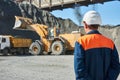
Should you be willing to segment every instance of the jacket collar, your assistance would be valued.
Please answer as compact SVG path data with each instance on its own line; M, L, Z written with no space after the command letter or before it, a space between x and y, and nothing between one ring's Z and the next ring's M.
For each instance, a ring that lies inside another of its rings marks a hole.
M101 33L97 30L92 30L87 33L88 34L99 34Z

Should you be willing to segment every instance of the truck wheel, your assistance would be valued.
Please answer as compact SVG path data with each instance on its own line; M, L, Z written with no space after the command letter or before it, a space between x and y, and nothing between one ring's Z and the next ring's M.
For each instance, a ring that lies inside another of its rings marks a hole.
M30 55L29 50L30 49L26 48L24 50L25 55Z
M8 47L7 49L6 47L3 51L3 55L6 56L8 55L9 51Z
M22 47L19 52L21 54L19 55L24 55L24 49Z
M33 42L30 47L29 50L29 52L33 55L38 55L42 54L43 50L42 49L42 45L37 42Z
M52 50L52 54L57 55L65 54L65 49L64 44L60 41L57 41L53 42L51 49Z
M24 53L24 52L23 48L18 48L16 52L16 55L23 55Z

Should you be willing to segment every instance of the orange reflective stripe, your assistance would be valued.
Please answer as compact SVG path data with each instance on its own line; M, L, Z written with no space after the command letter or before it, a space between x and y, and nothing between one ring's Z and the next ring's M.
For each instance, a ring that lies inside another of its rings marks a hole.
M99 34L89 34L91 35L86 35L78 39L78 41L82 46L84 49L85 50L91 49L94 48L108 48L113 49L114 48L114 44L113 44L112 40L109 39Z

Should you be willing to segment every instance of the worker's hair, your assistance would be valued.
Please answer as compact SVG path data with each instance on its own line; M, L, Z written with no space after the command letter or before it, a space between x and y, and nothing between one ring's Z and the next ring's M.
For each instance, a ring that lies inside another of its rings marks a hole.
M91 29L99 29L97 28L101 25L95 24L93 25L89 25L87 26Z

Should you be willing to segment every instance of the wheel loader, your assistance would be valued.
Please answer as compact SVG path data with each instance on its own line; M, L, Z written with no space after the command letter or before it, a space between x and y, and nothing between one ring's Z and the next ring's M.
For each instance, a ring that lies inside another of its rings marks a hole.
M74 46L75 42L82 34L79 32L80 33L61 34L57 35L56 31L56 27L54 27L54 37L52 38L48 38L51 37L47 34L49 34L48 31L48 26L42 24L34 23L32 19L22 17L16 16L15 17L15 24L13 28L14 29L25 30L29 30L34 31L40 36L40 40L36 40L31 44L29 48L29 52L34 55L44 54L42 53L45 52L48 54L53 54L57 55L66 54L66 51L72 51L74 50Z

